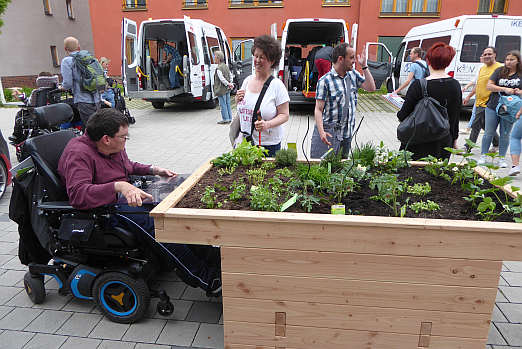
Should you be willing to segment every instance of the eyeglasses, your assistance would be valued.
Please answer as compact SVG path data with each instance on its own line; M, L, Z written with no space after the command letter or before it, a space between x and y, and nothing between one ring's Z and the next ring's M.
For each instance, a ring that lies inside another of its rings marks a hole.
M130 138L130 136L128 135L123 135L119 136L114 136L125 140L129 140Z

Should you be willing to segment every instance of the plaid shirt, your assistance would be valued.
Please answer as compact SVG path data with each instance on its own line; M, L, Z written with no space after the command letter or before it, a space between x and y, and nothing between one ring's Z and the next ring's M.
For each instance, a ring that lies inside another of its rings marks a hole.
M338 123L342 124L342 132L343 138L348 138L352 137L355 125L355 113L357 102L357 89L364 83L365 79L360 73L353 69L346 74L343 79L333 68L318 80L316 91L316 99L325 100L325 106L323 112L323 122L328 123ZM347 85L350 84L350 92L347 93ZM348 99L346 98L348 93Z

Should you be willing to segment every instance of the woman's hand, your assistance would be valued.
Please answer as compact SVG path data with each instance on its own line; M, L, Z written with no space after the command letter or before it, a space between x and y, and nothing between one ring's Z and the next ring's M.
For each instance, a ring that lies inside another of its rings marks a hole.
M254 122L255 129L259 132L265 131L269 129L271 127L269 123L269 121L261 120Z
M508 95L512 95L515 94L515 89L513 88L505 88L504 91L504 93Z
M239 90L236 92L235 99L236 103L238 103L242 101L244 97L245 93L245 90Z
M519 119L522 113L522 107L517 113L515 116L516 119Z

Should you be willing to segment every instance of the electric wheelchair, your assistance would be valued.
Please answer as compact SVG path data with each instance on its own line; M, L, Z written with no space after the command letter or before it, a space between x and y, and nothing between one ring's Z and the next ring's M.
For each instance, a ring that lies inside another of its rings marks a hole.
M52 276L58 282L60 295L72 294L76 298L93 300L99 307L104 315L112 321L122 323L132 323L138 321L148 309L151 297L160 297L156 310L162 315L170 315L174 309L167 294L161 290L153 290L149 287L152 278L157 272L176 269L176 266L163 247L147 234L138 234L127 229L110 225L111 219L118 212L114 205L90 210L79 210L70 206L65 188L57 172L59 159L66 145L76 134L70 130L63 130L27 139L25 149L33 161L34 167L22 171L15 178L30 203L30 225L40 245L48 254L51 263L45 263L46 258L28 264L28 270L24 278L24 286L27 294L34 304L42 303L45 298L44 275ZM20 244L32 242L24 240L21 233Z

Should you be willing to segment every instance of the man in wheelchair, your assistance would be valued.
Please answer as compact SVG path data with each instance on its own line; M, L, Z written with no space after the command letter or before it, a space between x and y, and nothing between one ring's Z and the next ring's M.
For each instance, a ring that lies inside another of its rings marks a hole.
M148 214L153 205L145 202L151 200L152 196L128 182L130 175L158 175L166 177L176 177L175 173L166 169L130 161L124 147L129 138L127 118L116 109L99 109L88 121L85 134L77 138L71 131L60 131L29 139L26 145L34 163L37 175L30 182L19 177L15 182L10 207L10 218L19 223L20 241L19 255L22 263L30 265L24 281L26 292L34 303L42 303L45 297L43 275L50 275L58 281L61 294L72 294L77 298L94 300L106 316L112 321L128 323L137 321L146 313L151 297L160 297L157 310L166 316L173 311L173 306L164 292L149 290L148 283L152 274L159 271L175 269L181 279L191 286L203 288L210 295L217 295L221 290L219 250L213 247L191 247L180 244L159 244L154 239L154 221ZM27 209L29 220L20 213L24 205ZM26 197L26 201L17 206L14 202ZM27 178L31 176L29 171L24 174ZM65 184L66 192L64 194L62 180ZM52 258L53 264L46 264Z

